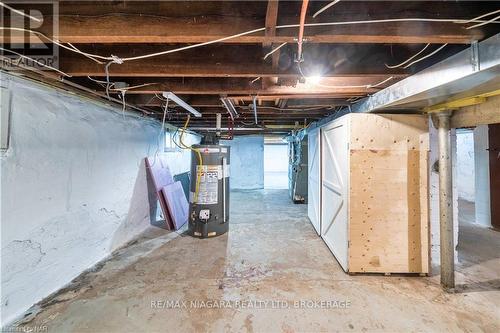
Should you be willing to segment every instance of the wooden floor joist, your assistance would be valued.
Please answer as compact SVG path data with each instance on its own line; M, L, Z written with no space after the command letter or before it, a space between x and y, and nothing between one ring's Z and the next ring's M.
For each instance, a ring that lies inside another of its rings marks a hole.
M326 4L321 1L311 1L305 21L302 62L296 63L298 27L301 1L269 0L257 1L58 1L57 30L51 31L55 16L47 4L12 3L19 10L39 10L43 16L43 24L30 28L66 44L66 48L59 48L58 69L72 77L64 77L66 84L82 86L100 96L106 96L105 85L94 82L86 77L101 81L124 82L129 86L142 86L126 92L126 102L152 112L154 117L162 116L165 102L154 96L169 90L206 115L200 124L213 126L213 114L227 112L219 99L226 95L245 116L252 117L252 109L245 109L256 99L259 110L259 121L270 121L291 124L303 116L309 120L324 117L340 106L356 107L355 100L371 95L464 49L473 41L478 41L499 32L500 24L489 24L467 30L473 23L457 22L452 20L470 19L498 9L494 3L489 2L341 1L316 17L311 16ZM24 32L15 32L4 29L0 39L6 49L13 47L9 42L49 43L47 39ZM428 52L448 43L443 50L408 68L388 68L416 55L429 42ZM71 49L76 47L83 52L104 57L101 64ZM2 18L6 29L13 22L10 11L6 10ZM60 73L48 72L37 73L49 80L57 80ZM119 91L109 90L110 95L117 101ZM264 57L282 43L287 43L271 55ZM179 115L174 103L169 103L173 113ZM28 67L15 70L24 73ZM105 69L111 58L115 60ZM320 77L315 84L312 77ZM310 110L312 106L323 110Z

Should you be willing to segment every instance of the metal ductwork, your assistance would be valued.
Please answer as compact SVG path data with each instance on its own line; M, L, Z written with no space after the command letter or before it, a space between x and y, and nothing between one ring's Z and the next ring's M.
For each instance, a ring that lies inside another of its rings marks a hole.
M373 112L377 111L419 109L440 103L450 99L466 98L496 90L500 87L500 33L481 42L473 42L469 48L382 90L352 106L351 112Z

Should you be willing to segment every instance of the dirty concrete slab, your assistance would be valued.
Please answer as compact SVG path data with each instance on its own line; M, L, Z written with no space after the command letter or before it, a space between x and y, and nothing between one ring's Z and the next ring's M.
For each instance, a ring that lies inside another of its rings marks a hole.
M442 291L437 273L430 277L362 275L351 276L344 273L307 219L307 206L291 204L285 190L255 190L231 192L231 223L229 233L216 238L201 240L184 235L170 234L144 240L125 249L94 272L88 273L75 285L42 304L40 311L20 325L28 327L46 327L49 332L234 332L303 332L320 331L337 332L351 331L500 332L500 233L470 225L462 236L459 250L460 262L457 266L457 292L452 294ZM479 251L469 254L479 236L487 254L484 258Z

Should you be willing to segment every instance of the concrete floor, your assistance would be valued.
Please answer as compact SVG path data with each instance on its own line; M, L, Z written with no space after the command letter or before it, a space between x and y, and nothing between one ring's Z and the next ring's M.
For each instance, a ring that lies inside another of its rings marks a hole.
M344 273L320 238L315 233L306 216L307 206L290 204L286 190L232 192L232 214L229 234L212 239L200 240L174 233L166 234L157 230L137 243L121 251L112 259L81 278L66 290L42 304L38 313L27 317L23 325L31 327L46 327L49 332L185 332L217 331L266 332L349 331L500 332L500 233L469 225L463 228L460 240L460 262L457 267L457 293L444 293L439 286L439 276L426 277L386 276L350 276ZM331 301L329 308L310 308L299 301ZM208 308L208 301L226 301L232 308ZM190 306L190 301L198 301L198 308L194 308ZM246 301L268 301L268 303L251 303ZM174 301L168 305L159 301ZM187 302L185 309L182 302Z

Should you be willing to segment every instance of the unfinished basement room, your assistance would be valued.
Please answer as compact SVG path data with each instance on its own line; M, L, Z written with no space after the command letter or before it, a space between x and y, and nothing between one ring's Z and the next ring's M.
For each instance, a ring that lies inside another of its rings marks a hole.
M1 332L140 332L491 332L500 333L500 1L371 1L327 0L101 1L1 0L0 103Z

